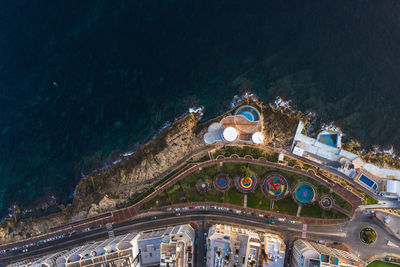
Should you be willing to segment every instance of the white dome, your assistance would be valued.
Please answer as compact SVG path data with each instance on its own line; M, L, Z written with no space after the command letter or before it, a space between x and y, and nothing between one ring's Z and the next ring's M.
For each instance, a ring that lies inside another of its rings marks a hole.
M264 141L264 137L262 133L260 132L255 132L252 136L252 141L256 144L262 143Z
M235 140L238 136L238 134L235 128L231 127L227 127L223 132L223 136L226 141L231 142Z

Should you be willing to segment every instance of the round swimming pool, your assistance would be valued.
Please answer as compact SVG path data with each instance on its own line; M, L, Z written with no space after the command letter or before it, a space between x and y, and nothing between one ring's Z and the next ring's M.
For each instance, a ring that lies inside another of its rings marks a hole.
M239 108L235 111L234 115L240 115L244 116L247 120L252 121L259 121L260 119L260 115L258 111L258 110L251 106L250 106L246 105L248 106L243 106Z
M315 194L314 190L312 186L308 184L303 183L298 185L295 191L294 198L295 196L295 200L302 204L307 204L311 202L314 198Z

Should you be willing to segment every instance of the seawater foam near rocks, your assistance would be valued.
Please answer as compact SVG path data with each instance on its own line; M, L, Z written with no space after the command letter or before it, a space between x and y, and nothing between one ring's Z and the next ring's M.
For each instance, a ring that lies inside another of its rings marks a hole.
M239 96L235 94L231 102L229 107L232 109L242 102L247 99L251 99L253 102L257 102L259 98L253 93L247 92L246 92Z
M198 114L201 116L203 116L204 107L202 106L198 107L190 107L189 109L189 113L193 113Z

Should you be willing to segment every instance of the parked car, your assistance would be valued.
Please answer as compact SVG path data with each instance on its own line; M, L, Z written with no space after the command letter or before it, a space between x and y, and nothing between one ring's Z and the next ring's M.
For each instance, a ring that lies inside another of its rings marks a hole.
M286 220L286 218L278 218L278 221L283 222L287 221Z
M275 224L276 222L272 220L270 220L266 223L271 224Z
M296 221L290 220L288 220L289 223L294 224L295 222Z

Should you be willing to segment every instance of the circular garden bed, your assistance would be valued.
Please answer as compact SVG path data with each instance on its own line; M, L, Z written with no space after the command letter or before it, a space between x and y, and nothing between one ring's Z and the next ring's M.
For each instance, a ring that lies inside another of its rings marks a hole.
M319 204L322 209L329 210L331 209L333 204L333 200L330 196L326 195L325 195L323 196L322 196L319 202Z
M214 184L215 188L219 191L225 191L229 190L231 184L231 180L227 175L223 174L220 174L216 176L214 180Z
M365 244L371 244L375 242L377 238L377 234L375 230L370 227L364 227L360 232L360 240Z
M196 183L196 189L201 193L207 193L210 189L210 187L208 183L203 181L204 180L199 179Z
M262 188L264 195L268 198L276 200L281 199L285 196L288 189L288 184L286 178L281 175L277 173L272 173L267 176L264 180Z
M315 200L315 190L311 184L305 183L301 183L297 185L293 193L293 197L296 202L300 205L308 205Z
M257 181L254 175L250 176L244 177L238 177L236 180L236 186L239 191L246 194L249 193L253 192L256 187L257 183Z

